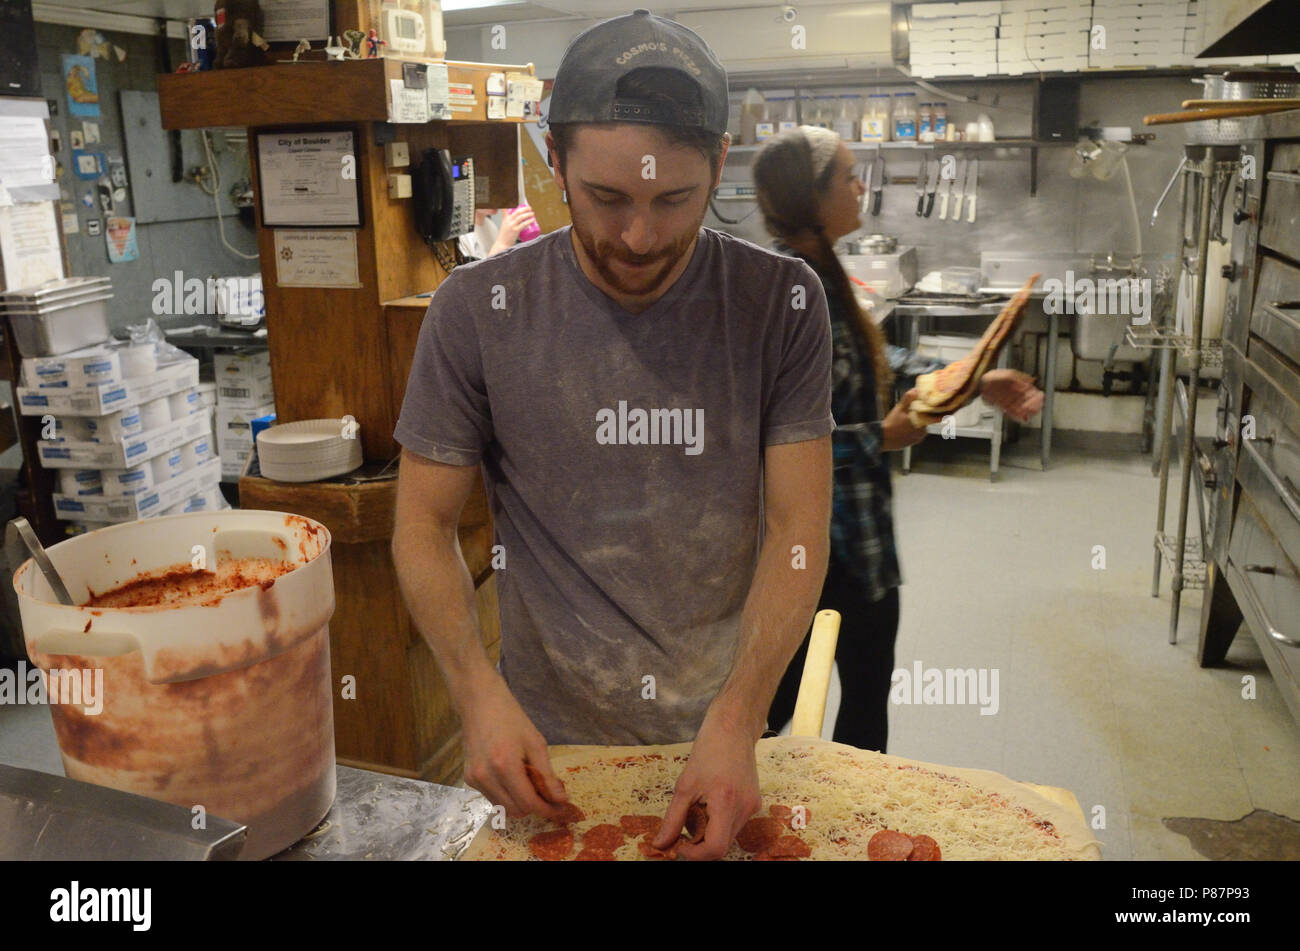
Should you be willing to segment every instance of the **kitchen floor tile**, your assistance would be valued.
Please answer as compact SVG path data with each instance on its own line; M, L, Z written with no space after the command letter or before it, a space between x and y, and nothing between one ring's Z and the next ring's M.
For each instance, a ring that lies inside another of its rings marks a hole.
M1138 861L1209 861L1206 857L1197 852L1186 837L1167 829L1159 819L1144 814L1133 814L1130 818L1133 847L1132 858Z

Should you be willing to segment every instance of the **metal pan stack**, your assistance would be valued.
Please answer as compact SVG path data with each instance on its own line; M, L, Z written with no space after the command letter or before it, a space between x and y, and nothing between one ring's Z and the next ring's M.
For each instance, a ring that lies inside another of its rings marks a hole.
M106 277L75 277L58 279L39 285L0 294L0 312L8 318L20 353L25 357L55 356L107 341L110 336L106 304L113 296L110 279Z

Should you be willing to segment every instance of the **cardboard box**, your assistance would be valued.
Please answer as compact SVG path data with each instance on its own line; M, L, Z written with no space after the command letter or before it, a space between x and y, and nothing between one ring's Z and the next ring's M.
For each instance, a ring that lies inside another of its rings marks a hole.
M197 359L190 358L174 364L170 364L147 376L127 378L126 382L76 388L16 387L19 411L23 415L43 415L47 413L74 416L105 416L175 392L198 386L199 366Z
M122 383L123 378L119 353L101 344L56 356L23 358L21 366L21 381L23 386L36 388L63 387L79 388L107 384Z
M225 461L228 456L232 467L237 461L243 462L238 458L242 452L244 460L253 446L252 422L256 419L274 412L274 405L267 405L251 409L226 406L219 404L216 410L216 429L215 436L218 453Z
M260 407L272 402L274 398L269 356L267 352L247 353L221 353L214 355L214 369L217 403L249 409Z
M257 408L274 402L274 392L271 379L267 376L263 378L223 379L219 382L217 390L217 405L245 409Z
M195 469L156 485L152 488L135 494L117 497L70 496L57 493L53 495L56 517L64 520L116 523L159 515L167 509L205 492L219 483L222 470L221 461L214 458Z
M983 2L960 2L916 3L911 6L911 14L914 21L928 19L982 17L990 16L995 18L1002 11L1004 0L983 0Z
M133 468L160 454L197 438L209 430L209 422L204 414L193 414L185 419L171 422L161 427L119 440L108 442L87 442L73 441L55 442L42 440L37 442L38 456L42 465L48 468L73 468L122 469Z

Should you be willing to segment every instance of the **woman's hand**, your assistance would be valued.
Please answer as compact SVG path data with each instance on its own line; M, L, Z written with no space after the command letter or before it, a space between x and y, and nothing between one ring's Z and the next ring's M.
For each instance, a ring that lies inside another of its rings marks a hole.
M928 432L924 426L917 428L911 421L907 412L908 405L919 396L919 392L915 387L905 393L900 401L891 409L882 422L883 443L882 448L886 451L896 451L919 443Z
M496 240L490 253L491 255L515 245L520 233L536 223L535 215L532 209L526 206L521 206L505 214Z
M1040 412L1044 404L1045 394L1035 386L1033 377L1018 370L1006 369L994 369L985 373L980 382L980 394L986 402L997 408L1017 422L1023 423Z

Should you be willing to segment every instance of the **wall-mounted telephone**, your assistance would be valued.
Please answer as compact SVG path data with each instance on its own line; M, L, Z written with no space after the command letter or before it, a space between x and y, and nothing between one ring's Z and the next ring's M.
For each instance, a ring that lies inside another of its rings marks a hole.
M421 164L412 171L413 196L416 228L426 242L442 241L473 231L475 214L473 158L468 156L453 158L447 150L430 149L423 152Z

